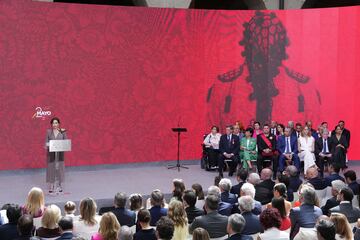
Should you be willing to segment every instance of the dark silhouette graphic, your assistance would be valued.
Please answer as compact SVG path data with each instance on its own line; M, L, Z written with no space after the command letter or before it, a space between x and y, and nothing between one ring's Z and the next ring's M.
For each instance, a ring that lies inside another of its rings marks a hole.
M285 66L282 61L289 59L285 49L289 46L289 41L285 28L281 22L277 17L275 13L266 13L257 11L254 17L243 25L245 29L243 38L239 44L244 47L242 55L245 59L244 63L237 68L226 73L218 76L218 80L225 84L229 84L231 90L233 82L241 76L245 67L247 67L249 74L246 79L251 84L253 91L249 97L250 101L256 101L256 120L263 122L271 121L272 113L273 98L280 94L274 83L275 78L280 73L280 68L284 69L286 74L292 79L301 84L309 82L310 78ZM301 93L293 102L298 101L298 112L304 112L304 97ZM225 99L224 113L229 113L231 109L231 103L232 97L230 93ZM210 101L214 85L208 90L207 102ZM318 93L318 99L320 104L320 96Z

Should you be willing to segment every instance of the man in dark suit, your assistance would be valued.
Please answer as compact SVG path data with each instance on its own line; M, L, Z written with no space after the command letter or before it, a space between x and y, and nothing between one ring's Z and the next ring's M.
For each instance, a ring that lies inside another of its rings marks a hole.
M296 136L298 139L301 135L302 130L302 126L301 123L297 122L299 123L296 123L295 130Z
M8 219L9 222L6 224L0 226L0 239L3 240L11 240L20 236L19 235L17 228L17 224L18 220L21 216L21 210L19 206L14 204L9 204L11 205L7 206L6 215Z
M236 178L238 182L238 184L231 187L230 193L234 194L238 196L240 196L240 192L242 185L246 182L248 175L248 171L246 169L242 168L237 171Z
M67 216L61 218L58 224L62 234L61 235L60 237L55 240L72 240L73 236L73 220L71 217Z
M318 138L315 143L315 150L316 164L320 170L319 170L321 178L322 176L323 178L324 166L325 162L330 163L332 162L332 152L334 147L335 147L331 138L329 138L329 131L325 128L322 133L322 137Z
M221 192L221 201L229 203L233 205L237 204L237 196L234 194L230 193L231 185L231 180L226 178L222 178L219 183L219 187Z
M326 188L327 186L326 181L322 178L318 176L318 172L316 168L314 167L309 167L306 172L306 176L307 182L312 184L314 186L315 190L322 190Z
M204 211L203 210L196 207L195 206L197 199L195 192L192 190L185 190L184 193L183 198L185 209L187 216L189 225L190 224L191 224L196 217L204 215Z
M125 193L118 193L115 195L114 202L114 207L110 208L104 208L99 211L100 216L101 215L106 212L110 211L115 214L121 226L125 225L130 227L136 224L135 223L136 216L135 212L129 210L125 208L127 200L127 197Z
M272 177L272 173L271 169L267 168L264 168L261 173L261 178L262 182L261 182L255 186L256 193L255 194L255 200L259 201L263 205L264 205L271 202L273 197L273 188L275 184L272 180L271 177Z
M351 223L356 223L358 219L359 217L360 219L360 209L358 208L354 208L352 205L352 200L354 196L352 190L348 187L344 187L346 188L341 189L339 194L338 195L338 200L340 200L340 204L339 205L335 207L330 209L330 214L336 212L344 214L347 218L350 224Z
M302 183L303 182L300 178L298 169L295 166L291 165L286 168L285 173L286 174L289 176L289 187L293 192L297 192L299 188L299 187Z
M345 182L345 179L341 176L339 175L340 169L337 165L338 164L331 163L329 166L329 172L330 174L325 179L327 186L331 186L331 182L335 180L340 180L344 182Z
M352 170L349 170L345 172L344 175L346 182L347 183L349 188L353 191L354 195L359 195L359 190L360 192L359 185L357 182L357 179L356 172Z
M15 238L15 240L31 240L33 237L34 224L33 223L33 218L31 215L25 214L19 218L17 226L19 234L19 238Z
M202 216L196 217L191 225L189 225L189 231L191 235L195 229L199 227L200 227L206 230L209 234L210 238L218 238L223 237L228 234L227 233L227 229L228 217L223 215L219 214L217 210L219 206L220 198L219 196L212 194L206 197L205 203L205 207L207 214Z
M270 128L268 124L264 124L263 129L263 133L258 135L257 138L258 154L257 163L257 167L260 174L263 168L264 160L268 159L271 160L274 177L275 179L278 168L278 155L276 151L276 137L272 134L270 132Z
M263 229L259 219L259 216L256 216L253 212L252 214L252 210L254 203L254 199L250 196L243 196L239 198L239 208L242 216L244 217L245 221L245 226L242 232L243 234L247 235L251 235L263 232Z
M329 210L334 207L338 206L340 203L340 202L337 198L337 196L342 188L346 187L346 185L343 181L339 180L335 180L331 182L332 188L331 192L332 196L332 197L327 200L325 205L321 207L322 210L324 215L329 215Z
M252 236L244 235L242 233L246 223L244 217L240 214L234 214L230 216L228 220L227 230L229 237L227 240L253 240Z
M272 120L270 124L270 133L275 136L277 135L277 122L273 120Z
M157 221L162 217L165 216L167 216L167 209L163 207L164 201L164 195L160 190L156 189L151 194L150 198L150 202L152 207L149 209L151 217L151 220L150 225L152 226L156 226Z
M342 134L345 138L347 141L348 149L350 146L350 132L349 130L345 128L345 124L344 120L340 120L338 123L338 126L339 124L341 131L342 129Z
M229 176L232 176L236 169L239 159L240 144L238 136L232 134L233 127L231 126L227 126L226 129L226 134L222 135L220 139L219 146L220 154L218 166L219 166L219 177L223 177L224 160L229 160L228 165L229 163Z
M208 195L214 195L218 197L219 197L220 201L218 205L218 209L217 209L219 214L226 216L230 216L233 210L233 205L227 202L222 201L221 198L221 191L219 187L215 186L210 186L208 189ZM206 213L206 209L204 207L204 209Z
M284 171L284 168L289 165L295 165L297 169L300 169L300 161L298 155L298 146L296 134L295 136L291 136L291 132L290 128L285 128L284 135L279 137L277 144L277 149L280 155L279 156L279 168L280 172Z

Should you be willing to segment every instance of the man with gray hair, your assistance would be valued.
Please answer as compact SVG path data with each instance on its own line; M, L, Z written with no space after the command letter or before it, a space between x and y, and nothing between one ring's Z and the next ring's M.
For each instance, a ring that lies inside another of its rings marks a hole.
M346 187L346 185L343 181L339 180L335 180L331 182L332 187L331 191L332 197L327 200L326 203L321 209L322 210L324 215L329 215L329 210L334 207L338 206L340 203L340 202L337 198L337 196L342 188Z
M218 210L219 214L227 216L230 216L233 208L233 205L227 202L225 202L221 201L221 191L219 187L215 186L210 186L208 189L208 196L211 195L217 196L220 200L220 201L218 205Z
M294 191L292 192L297 192L299 187L302 183L303 182L300 178L299 172L297 168L293 165L291 165L287 167L285 171L285 174L289 176L290 181L289 182L289 189L291 189Z
M231 180L226 178L222 178L219 183L219 187L221 192L221 201L224 202L231 203L229 204L235 205L237 202L237 198L235 194L230 193L230 190L232 186Z
M279 137L277 143L277 149L280 155L279 156L279 168L280 172L283 172L286 166L293 165L295 165L297 169L300 169L300 160L298 156L298 144L296 134L294 135L291 134L291 130L288 126L284 131L284 135L280 136Z
M329 133L328 129L324 128L321 134L321 137L316 140L315 143L315 150L316 164L319 168L320 176L323 177L324 167L325 163L329 163L328 164L332 162L332 154L333 150L335 147L332 138L329 137Z
M255 188L252 184L248 183L244 183L242 187L241 188L240 192L240 196L249 196L254 199L254 208L252 209L252 213L254 213L256 215L260 215L262 211L262 206L260 202L255 200L254 198L255 196L255 192L256 192Z
M303 187L300 192L299 197L300 202L301 206L290 209L290 215L289 215L291 222L290 239L293 239L298 232L300 227L305 228L312 228L316 225L316 220L322 215L322 211L319 207L315 206L317 199L315 189L311 187Z
M243 196L238 199L239 204L239 208L242 216L244 217L245 221L245 226L242 232L243 234L247 235L251 235L256 234L263 231L259 218L259 217L252 213L252 209L254 208L254 200L252 197L248 196Z
M273 197L273 189L275 184L271 179L273 174L272 170L269 168L263 168L261 172L261 180L263 181L255 186L256 191L255 200L259 201L263 205L267 204L271 202Z
M132 229L127 226L122 226L120 229L118 236L118 239L123 240L133 240L133 234L131 230Z
M244 217L240 214L233 214L229 217L228 221L227 230L229 237L227 240L250 240L254 239L250 236L246 235L244 235L242 233L246 223Z
M255 186L260 183L261 179L260 181L260 177L258 173L250 173L248 178L247 182L250 183L254 186Z

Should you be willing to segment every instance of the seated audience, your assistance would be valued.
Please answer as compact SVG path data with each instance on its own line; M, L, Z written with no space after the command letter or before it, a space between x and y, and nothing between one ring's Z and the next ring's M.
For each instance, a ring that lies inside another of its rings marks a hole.
M183 203L179 201L175 200L174 200L170 202L168 212L168 217L173 221L174 225L174 229L173 240L180 240L187 239L188 235L188 221L184 207Z
M267 167L272 164L273 175L274 179L275 179L278 169L278 154L276 150L276 136L270 133L270 128L268 124L264 124L263 129L263 133L257 136L257 146L258 150L257 161L257 167L259 172L261 172L264 167L265 160L270 160L270 164L266 164L266 168Z
M290 177L286 174L282 173L284 174L279 173L277 177L278 184L279 183L283 183L285 185L286 189L286 196L285 200L292 202L294 199L293 189L289 188L290 184Z
M248 177L248 178L247 182L253 185L254 187L260 183L261 181L260 177L258 173L250 173Z
M339 180L336 180L332 181L332 187L331 191L332 197L328 199L327 200L325 205L321 207L322 210L324 215L330 215L329 212L330 209L339 205L340 203L340 202L337 198L337 196L342 188L346 187L346 185L343 181Z
M327 128L323 130L320 138L316 140L315 145L315 151L316 163L320 173L320 177L323 177L324 167L325 163L329 163L328 164L332 162L332 154L334 146L333 143L332 138L329 137L329 132Z
M340 191L338 195L338 200L340 200L340 204L338 206L334 207L329 210L330 214L333 213L341 213L345 215L350 223L355 223L360 216L360 209L356 207L355 209L352 205L352 200L354 196L352 191L349 187L345 187L340 190Z
M195 218L199 216L204 215L204 211L202 209L196 208L195 203L196 205L196 195L194 191L190 190L185 190L183 197L183 201L189 224L191 224Z
M125 225L126 226L122 226L121 225L120 230L118 234L118 239L121 240L133 240L133 233L130 227L129 227Z
M281 227L282 219L278 210L274 208L268 208L270 209L265 209L260 215L260 221L262 226L264 230L264 233L259 234L258 240L289 240L289 234L286 232L280 230L279 228Z
M183 193L185 190L185 185L182 179L173 179L173 195L170 201L171 202L173 200L177 200L182 202L182 199Z
M193 189L196 195L197 199L196 204L195 206L200 209L203 209L205 202L205 197L202 186L200 184L196 183L192 185L192 189Z
M256 138L252 138L253 130L252 128L247 128L245 132L245 137L242 138L240 144L240 156L241 164L242 168L247 169L253 169L252 162L253 161L257 160L257 145Z
M225 236L227 233L227 227L228 217L223 215L219 214L217 209L218 209L220 201L220 195L212 194L208 195L205 201L205 209L207 213L207 215L200 216L195 218L192 224L189 227L189 231L191 235L195 229L199 227L200 227L206 230L209 234L210 238L217 238Z
M242 233L246 235L251 235L256 234L263 231L259 219L259 217L252 213L252 211L254 204L254 200L249 196L243 196L239 198L239 208L242 216L244 217L245 221L245 225L243 230Z
M31 240L33 237L34 228L33 219L32 215L28 214L23 214L19 219L17 225L19 236L18 238L15 238L15 240Z
M349 240L353 240L353 235L351 227L345 215L344 215L340 213L332 213L330 217L331 221L335 224L336 233L337 237L336 238L340 239Z
M352 170L349 170L344 173L345 180L348 185L349 188L353 191L354 195L359 195L359 185L356 180L357 179L356 174L356 172Z
M293 239L294 240L318 240L316 226L319 222L319 221L324 220L330 220L330 218L328 216L322 215L317 219L315 226L312 228L300 228L299 232L297 234Z
M75 218L76 204L72 201L67 201L64 206L65 217L66 216L68 216L72 218Z
M242 187L241 188L240 193L240 197L243 196L250 196L254 201L254 206L252 210L252 214L253 213L256 215L260 215L260 214L262 210L262 206L260 202L255 200L254 198L255 196L255 192L256 192L255 188L252 184L248 183L244 183Z
M203 142L204 146L205 146L205 150L207 154L210 167L211 166L217 166L218 162L219 154L219 144L221 135L219 132L219 128L216 126L212 126L211 131L205 138Z
M45 210L41 221L42 225L41 227L36 230L36 236L38 236L41 238L52 238L59 237L61 234L60 229L58 225L58 223L61 218L61 211L59 207L55 205L49 205Z
M102 215L100 222L100 226L98 232L92 235L91 240L118 240L118 234L120 230L120 225L118 221L116 215L111 212L107 212Z
M330 220L320 220L318 224L316 226L318 240L335 240L336 231L335 224Z
M222 178L219 183L219 187L221 192L221 201L229 203L233 205L237 203L237 198L235 194L230 193L230 190L232 186L231 180L226 178Z
M317 218L323 214L320 208L316 206L317 202L316 193L314 189L310 187L305 187L303 186L300 191L299 195L299 199L301 204L299 207L292 208L290 211L291 228L290 233L290 237L292 240L298 232L300 228L314 228Z
M169 217L163 216L162 216L156 224L156 231L157 239L166 240L172 240L174 232L174 223Z
M331 188L331 182L335 180L340 180L344 182L345 182L345 179L339 175L340 169L337 165L332 163L333 164L329 164L329 177L328 175L325 179L327 186L330 186Z
M74 237L73 232L73 218L70 216L64 216L66 217L62 217L58 223L59 229L60 227L61 236L55 240L70 240Z
M219 145L220 155L218 164L219 168L218 169L220 178L221 177L223 177L223 172L224 164L225 160L230 160L228 161L229 169L229 176L232 176L236 169L237 163L238 165L240 146L239 137L233 134L232 135L233 127L231 126L227 126L226 129L226 134L222 135L220 139Z
M230 237L226 239L229 240L251 240L254 239L250 236L242 234L244 228L246 223L244 218L242 215L238 214L232 214L228 219L227 231L229 236Z
M114 198L114 207L113 207L107 210L111 211L115 215L118 221L121 226L125 225L130 227L134 225L135 225L136 214L132 211L125 208L126 207L127 197L125 193L117 193ZM100 212L101 216L103 212Z
M245 183L247 179L249 174L247 170L243 168L242 168L238 170L236 174L236 179L238 183L238 184L231 187L230 193L234 194L238 196L240 196L240 192L241 186Z
M304 162L304 173L306 173L306 170L310 167L314 166L315 164L315 153L314 155L315 147L315 139L311 134L310 128L306 125L303 129L301 136L298 139L298 151L299 151L298 155L300 160Z
M317 171L316 167L311 167L307 169L306 176L307 182L313 185L316 191L317 190L322 190L326 188L327 187L327 183L324 179L319 177L318 175L318 171Z
M159 189L155 190L151 193L150 202L150 203L152 207L148 210L150 211L151 219L150 225L152 226L156 226L156 222L163 216L167 216L167 209L163 207L164 205L164 196L163 194Z
M143 206L143 199L141 194L136 193L129 195L130 209L131 211L135 212L136 216L140 209L141 210Z
M286 194L287 190L285 184L281 183L276 183L278 184L275 184L273 192L274 194L274 198L282 198L284 202L285 206L285 211L287 216L290 212L290 210L292 206L290 202L286 200L287 195ZM272 202L267 204L267 208L271 208L272 206Z
M156 240L156 233L154 228L150 227L150 223L151 219L150 212L146 209L141 209L138 213L137 219L141 227L141 229L134 234L133 239L136 240Z
M198 227L200 228L196 228L193 232L192 236L192 240L210 240L210 237L208 233L205 229Z
M289 176L290 178L289 188L293 190L293 192L297 192L299 187L302 183L302 180L300 178L299 172L297 168L295 166L291 165L287 167L285 171L285 174Z
M282 220L281 224L282 225L278 228L282 231L289 229L291 226L291 222L285 207L285 201L283 197L278 197L280 198L273 198L271 205L272 208L276 208L279 212Z
M33 221L36 228L41 227L41 219L45 209L45 203L44 194L43 192L40 188L34 187L29 191L28 196L25 204L22 208L22 214L29 214L33 217Z
M21 210L19 206L14 204L11 204L7 207L6 214L8 221L9 222L0 226L0 239L3 240L11 240L19 237L19 234L17 229L17 225L18 221L21 216Z
M267 203L271 202L271 201L273 197L273 188L275 184L272 180L272 170L268 168L264 168L261 172L261 178L262 182L261 182L255 186L256 191L255 196L255 200L259 201L263 205L267 204Z
M208 195L215 195L219 197L220 199L218 210L218 213L222 215L229 216L231 215L233 209L233 205L229 203L221 201L221 192L219 187L215 186L210 186L208 189Z
M279 137L278 140L277 145L277 149L280 155L279 156L279 168L280 172L284 171L285 168L290 165L294 165L297 169L300 169L300 161L298 155L298 148L297 137L292 135L291 134L291 130L288 126L285 130L284 135Z
M85 238L86 239L90 239L92 235L98 232L99 227L99 223L102 217L96 214L97 206L95 202L92 198L86 198L82 200L81 200L79 208L80 212L80 214L79 219L75 220L73 224L74 224L74 228L73 232L74 234Z

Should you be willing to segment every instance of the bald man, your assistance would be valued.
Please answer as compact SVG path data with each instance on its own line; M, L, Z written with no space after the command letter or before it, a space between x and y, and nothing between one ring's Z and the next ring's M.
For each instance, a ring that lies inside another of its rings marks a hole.
M271 178L273 173L271 169L269 168L265 168L263 169L262 169L260 177L262 181L263 182L261 182L255 186L256 191L255 196L255 200L259 201L263 205L270 203L273 197L273 188L275 184L272 180Z
M306 176L307 182L311 183L314 186L315 190L321 190L326 188L327 186L326 182L323 178L319 177L318 171L316 167L309 167L306 172Z

